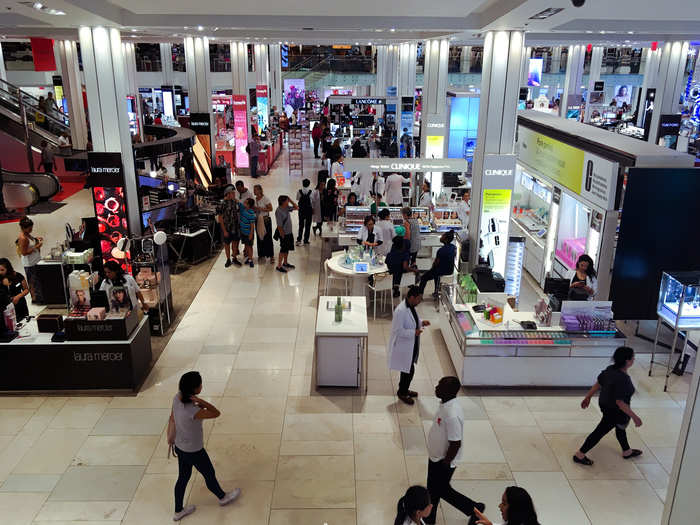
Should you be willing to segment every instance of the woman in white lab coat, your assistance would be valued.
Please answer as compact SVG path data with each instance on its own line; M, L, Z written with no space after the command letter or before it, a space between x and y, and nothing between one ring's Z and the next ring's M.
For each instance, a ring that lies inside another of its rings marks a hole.
M367 202L370 196L372 190L373 176L371 172L367 171L358 171L355 176L356 179L358 199L361 203Z
M411 286L408 291L405 300L398 305L393 313L392 326L388 349L389 359L389 369L401 371L397 396L406 404L413 405L417 393L409 389L415 370L415 365L419 355L419 341L423 328L430 325L429 321L420 319L415 308L422 300L422 294L417 286Z
M375 228L375 223L373 215L369 215L364 218L364 223L357 235L356 240L358 245L369 248L376 248L383 244L382 233L380 230Z

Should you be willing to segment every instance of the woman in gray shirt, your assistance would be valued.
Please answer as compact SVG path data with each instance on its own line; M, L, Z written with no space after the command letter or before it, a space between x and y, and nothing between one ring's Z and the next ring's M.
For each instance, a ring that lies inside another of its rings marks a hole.
M225 493L217 481L214 468L208 455L204 448L202 420L216 418L221 414L214 406L198 397L202 390L202 379L200 374L195 371L184 373L179 382L179 391L174 397L170 419L175 425L175 435L172 443L170 434L168 440L170 445L174 445L175 453L178 459L179 475L175 487L175 511L173 520L178 521L195 511L195 505L183 506L185 491L194 467L201 473L206 483L207 488L218 498L221 506L225 505L235 500L240 494L241 490L237 488L231 492Z

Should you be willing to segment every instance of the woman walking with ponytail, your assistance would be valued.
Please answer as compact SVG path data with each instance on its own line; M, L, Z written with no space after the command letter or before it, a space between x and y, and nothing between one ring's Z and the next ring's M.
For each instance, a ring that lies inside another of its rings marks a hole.
M599 404L602 414L602 418L600 422L573 457L574 462L583 465L590 466L594 463L586 455L610 430L615 429L616 437L622 449L622 454L625 459L629 459L641 455L643 451L630 448L626 433L626 428L631 418L637 427L642 426L642 421L630 407L631 398L635 390L628 372L634 361L634 352L632 348L619 346L613 354L613 364L600 373L595 384L591 388L581 403L583 409L588 407L591 399L596 392L600 391Z
M427 488L420 486L411 486L406 492L404 496L399 499L397 506L397 515L393 525L425 525L423 518L429 516L432 510L432 506Z

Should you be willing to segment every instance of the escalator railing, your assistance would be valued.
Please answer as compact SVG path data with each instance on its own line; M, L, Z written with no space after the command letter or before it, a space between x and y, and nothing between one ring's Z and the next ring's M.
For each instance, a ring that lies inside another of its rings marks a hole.
M34 187L38 194L39 199L46 200L57 194L61 189L60 181L57 176L51 173L35 172L17 172L1 169L0 170L4 184L13 183L27 183Z

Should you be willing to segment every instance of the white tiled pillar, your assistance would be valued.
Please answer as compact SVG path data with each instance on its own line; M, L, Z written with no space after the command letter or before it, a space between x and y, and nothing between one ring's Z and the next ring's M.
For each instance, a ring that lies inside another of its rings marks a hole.
M651 125L648 142L657 143L659 122L661 114L673 114L679 111L679 98L683 88L684 74L689 46L688 42L675 41L677 42L666 42L663 47L659 67L654 108L652 115Z
M640 106L638 109L637 122L637 126L641 127L644 123L645 114L644 109L644 103L646 99L648 88L656 88L662 49L658 48L654 51L650 48L644 48L642 58L642 66L644 75L641 90Z
M600 80L602 66L603 50L603 46L593 46L591 52L591 58L589 74L588 89L589 93L594 90L594 83Z
M79 70L77 47L74 41L65 40L58 42L59 58L61 65L64 95L68 103L68 112L71 134L71 142L74 147L78 149L85 149L87 141L88 131L85 112L83 103L81 78Z
M373 47L376 54L376 79L373 88L373 96L386 96L386 73L385 75L387 56L387 46L382 45Z
M0 80L6 81L7 77L6 72L2 48L2 44L0 42Z
M552 59L550 72L553 74L558 74L561 70L561 54L562 46L554 46L552 49Z
M566 76L565 77L564 88L560 105L560 116L565 119L569 95L582 93L582 80L585 55L586 50L584 45L578 44L569 46L568 52Z
M134 97L137 117L139 124L139 135L143 138L143 123L142 106L139 95L136 64L135 51L135 44L132 42L123 42L122 45L127 75L127 94ZM170 78L172 83L172 60L170 60ZM168 44L168 52L170 49L170 44ZM165 71L164 65L162 70ZM162 55L162 47L161 52Z
M232 90L233 94L237 94L246 95L247 99L249 98L248 93L247 79L248 65L247 44L243 42L232 42L230 45L231 67L232 81Z
M275 44L273 45L269 45L268 54L270 70L269 75L270 107L275 106L281 109L282 101L283 85L281 67L281 54L280 45Z
M398 96L411 97L415 97L416 75L417 44L415 42L399 44L399 63Z
M462 46L461 52L460 63L460 73L469 73L471 64L471 56L472 46Z
M485 156L491 154L513 154L517 117L517 106L521 76L522 58L525 52L523 32L517 31L488 31L485 36L479 113L478 134L472 173L471 210L469 224L470 250L470 262L478 260L482 182L482 175Z
M211 85L210 76L209 45L208 38L204 37L187 37L184 39L185 47L185 51L186 69L188 81L188 90L190 106L190 111L196 113L211 113Z
M255 65L256 81L256 85L269 85L269 73L268 50L267 44L255 44L254 47Z
M140 234L139 202L133 154L126 103L127 89L127 74L119 30L115 28L92 27L80 27L79 35L85 82L93 149L98 152L120 152L123 166L129 226L132 234Z
M172 43L160 43L160 54L162 67L163 85L174 85L174 79L172 57Z
M444 130L446 119L446 94L448 79L449 40L445 39L435 39L424 41L424 77L422 97L421 132L421 156L425 155L428 123L436 129L441 123Z

